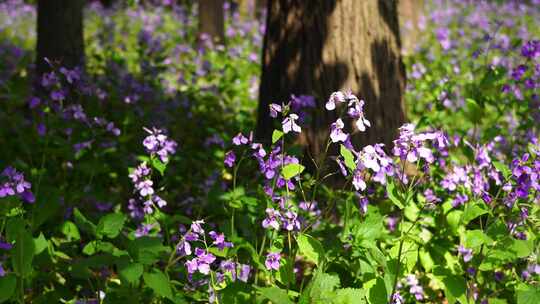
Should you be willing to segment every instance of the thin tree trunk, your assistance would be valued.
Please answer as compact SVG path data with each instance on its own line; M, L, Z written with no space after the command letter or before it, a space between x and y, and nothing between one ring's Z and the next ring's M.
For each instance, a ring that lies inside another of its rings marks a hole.
M317 101L317 109L313 114L309 128L304 128L300 141L308 146L311 156L318 157L324 148L328 134L330 123L336 120L335 112L325 112L324 104L332 91L349 89L366 102L365 111L372 125L366 132L356 134L353 138L356 143L361 145L379 142L390 144L397 134L397 128L405 121L402 96L405 84L405 74L400 55L400 41L396 2L392 0L326 0L314 1L292 0L269 0L267 6L267 28L264 40L262 70L258 115L257 134L258 138L267 141L271 136L273 125L268 108L270 102L288 102L291 94L300 94L313 95Z
M72 68L76 66L83 66L84 62L83 20L83 0L38 0L37 35L37 44L36 67L38 75L50 70L50 66L45 60L46 57L49 61L56 62L62 66Z
M210 36L214 42L220 43L224 43L224 15L223 6L224 0L199 0L198 4L199 22L199 32L206 34Z

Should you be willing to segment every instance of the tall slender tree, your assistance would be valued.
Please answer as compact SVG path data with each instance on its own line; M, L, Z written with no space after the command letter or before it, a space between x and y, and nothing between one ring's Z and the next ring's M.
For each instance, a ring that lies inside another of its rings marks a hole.
M36 68L39 75L50 70L50 67L45 58L54 62L58 62L63 66L69 67L82 66L84 62L83 21L83 10L84 0L38 0L37 33L37 43Z
M269 102L287 102L292 94L304 94L313 95L317 101L317 110L313 113L310 126L302 133L301 142L308 146L310 154L315 157L321 154L328 134L329 124L336 119L335 114L324 110L324 104L332 91L349 89L358 96L366 101L366 114L372 125L367 131L354 136L354 141L362 144L378 142L391 143L396 134L396 130L405 121L402 98L405 82L405 74L400 55L400 39L396 0L323 0L315 1L293 0L268 0L267 5L267 22L264 40L257 129L257 136L264 141L271 137L272 122L269 116Z
M199 24L199 32L207 34L211 37L214 42L223 43L224 41L224 13L223 8L224 0L199 0L198 4Z

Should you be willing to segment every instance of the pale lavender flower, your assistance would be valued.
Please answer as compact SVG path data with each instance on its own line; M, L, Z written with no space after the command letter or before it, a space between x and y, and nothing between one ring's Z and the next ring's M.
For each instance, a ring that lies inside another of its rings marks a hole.
M346 141L348 137L348 135L347 134L343 132L344 125L343 121L339 118L336 122L332 123L331 128L330 137L333 143L342 142Z
M278 271L280 267L280 264L281 256L279 252L271 252L267 254L265 262L265 265L268 270L274 270Z
M297 133L301 133L301 127L295 121L299 119L298 115L292 113L282 121L282 128L284 133L286 134L292 131L296 132Z
M277 114L282 112L282 106L277 104L271 103L269 106L270 111L270 115L271 117L275 118L279 115Z
M458 249L458 253L461 257L462 256L464 262L466 263L472 260L473 256L473 252L472 249L469 249L465 247L462 245L460 245Z

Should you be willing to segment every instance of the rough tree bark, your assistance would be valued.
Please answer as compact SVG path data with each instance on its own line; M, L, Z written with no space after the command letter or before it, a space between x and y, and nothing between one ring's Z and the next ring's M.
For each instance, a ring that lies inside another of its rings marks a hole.
M199 24L199 33L203 33L207 34L211 37L214 42L223 43L224 41L224 13L223 8L224 0L199 0L198 4Z
M39 75L50 70L50 65L43 59L46 58L54 62L58 62L63 66L70 67L83 66L84 62L83 20L83 10L84 0L39 0L38 5L37 28L37 44L36 69Z
M293 0L269 0L267 4L267 30L264 38L262 70L258 114L257 137L265 142L270 138L273 127L269 114L268 105L273 102L288 102L291 94L298 95L302 94L313 95L317 100L317 109L313 115L309 128L304 128L300 141L308 147L312 157L319 156L326 142L330 123L336 120L334 112L326 112L323 105L333 91L350 89L359 97L366 101L365 109L367 117L373 125L367 132L356 134L353 138L356 143L361 144L380 142L390 144L395 137L397 128L405 121L402 96L405 84L405 73L400 54L400 40L396 0L325 0L315 1Z

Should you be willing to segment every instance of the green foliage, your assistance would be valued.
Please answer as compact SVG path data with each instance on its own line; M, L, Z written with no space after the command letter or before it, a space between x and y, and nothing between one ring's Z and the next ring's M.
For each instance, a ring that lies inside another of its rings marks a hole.
M306 257L309 261L314 262L317 266L322 267L325 261L325 252L323 247L321 243L316 239L309 235L305 234L300 234L297 238L298 248L299 246L299 252Z

